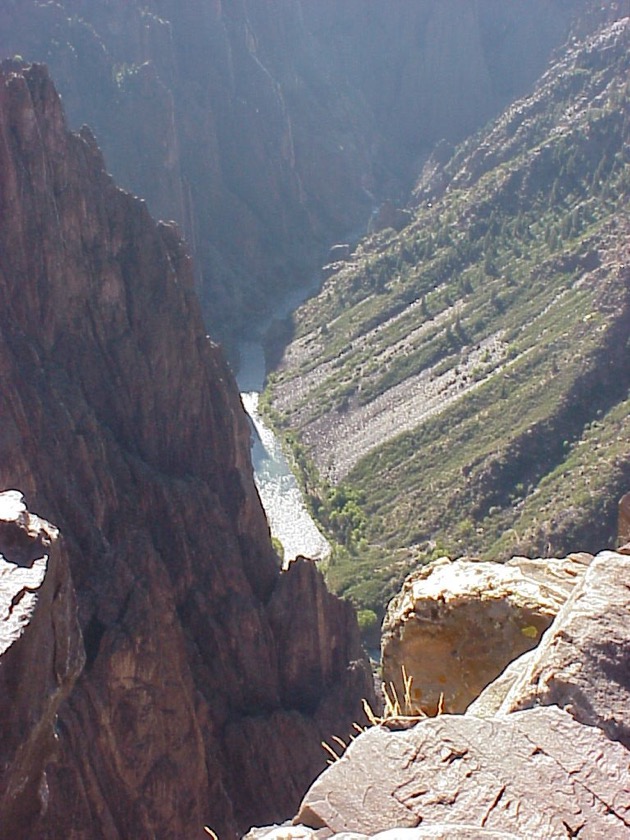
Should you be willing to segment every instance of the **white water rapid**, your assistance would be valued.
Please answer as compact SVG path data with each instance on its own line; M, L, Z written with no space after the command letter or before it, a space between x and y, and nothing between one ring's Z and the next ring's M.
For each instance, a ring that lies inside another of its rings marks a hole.
M252 445L252 458L258 490L269 521L271 532L283 545L285 565L297 556L302 555L315 559L327 557L331 549L328 542L318 529L307 509L299 486L285 458L279 441L259 416L258 409L259 394L263 386L265 373L263 352L261 342L248 342L240 346L241 363L238 379L243 404L253 424Z

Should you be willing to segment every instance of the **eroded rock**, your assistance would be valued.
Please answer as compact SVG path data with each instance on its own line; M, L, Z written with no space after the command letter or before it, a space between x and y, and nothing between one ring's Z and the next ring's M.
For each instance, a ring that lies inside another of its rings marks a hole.
M501 707L502 713L544 705L556 705L567 710L576 720L601 729L611 738L630 748L630 634L627 629L630 612L630 557L606 550L595 558L581 583L573 592L542 641L521 677L514 684Z
M550 707L533 709L490 720L448 715L422 721L411 730L394 732L381 727L368 730L351 745L343 757L317 780L305 797L295 822L314 828L329 828L334 834L350 831L372 835L393 827L427 829L447 824L453 833L439 836L453 837L458 826L470 831L492 830L502 837L561 839L581 831L585 837L627 838L630 824L630 792L627 787L628 752L621 744L610 741L599 729L581 725L561 709Z
M507 664L537 644L588 565L591 555L573 554L565 558L539 559L516 558L505 564L441 559L415 572L407 578L400 594L391 602L383 626L382 659L384 682L393 684L399 698L403 699L402 669L413 678L411 697L413 710L434 715L440 706L445 712L461 712L503 671Z

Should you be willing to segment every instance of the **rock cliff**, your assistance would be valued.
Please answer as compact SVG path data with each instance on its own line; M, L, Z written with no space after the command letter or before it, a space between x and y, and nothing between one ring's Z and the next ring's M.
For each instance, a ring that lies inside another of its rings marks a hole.
M315 2L300 0L214 0L110 0L106 3L66 0L53 3L5 2L0 10L0 57L18 55L47 63L63 96L73 126L88 124L95 130L117 181L148 200L152 214L179 222L193 250L199 270L207 323L222 340L233 344L233 331L249 331L263 309L273 304L278 292L310 279L318 249L341 234L365 229L373 204L389 194L397 198L406 194L428 149L439 139L459 140L527 88L544 68L551 50L564 41L574 20L592 3L588 0L568 4L531 0L525 12L517 2L456 0Z
M25 836L29 826L35 821L47 795L44 768L53 756L55 747L55 719L60 705L70 692L84 664L84 649L77 620L75 595L68 570L68 558L55 528L27 511L21 496L17 491L0 492L0 692L2 711L2 737L0 743L0 834L4 838Z
M227 839L252 824L288 815L325 761L319 740L347 729L360 712L360 696L370 692L371 678L361 653L352 609L327 593L320 574L305 560L281 575L253 481L249 455L249 428L235 384L219 350L206 336L194 290L193 267L174 225L154 224L144 203L119 190L111 180L91 132L69 133L51 80L43 67L8 63L0 75L0 273L0 486L22 489L32 510L54 522L64 536L85 654L85 666L71 693L58 710L56 759L47 767L41 815L32 814L11 837L61 838L202 837L205 823ZM60 570L45 579L57 601L71 584ZM35 683L43 705L51 677L33 674ZM309 679L300 683L298 658L308 661ZM0 702L22 699L19 683ZM42 634L56 618L54 612L39 620ZM42 595L37 615L46 609Z

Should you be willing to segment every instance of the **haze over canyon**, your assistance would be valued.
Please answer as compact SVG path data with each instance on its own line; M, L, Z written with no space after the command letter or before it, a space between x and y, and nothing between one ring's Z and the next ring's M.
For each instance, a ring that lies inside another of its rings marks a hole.
M363 699L378 711L372 671L361 641L378 642L378 622L406 574L446 551L485 557L615 547L617 501L630 483L629 422L629 40L628 3L584 0L136 0L5 0L0 7L0 680L0 839L207 838L206 825L223 840L290 817L327 762L322 743L345 743L367 722ZM242 341L264 338L272 374L260 408L284 440L311 510L333 544L331 558L321 567L302 557L283 571L255 485L250 456L251 429L234 376ZM264 327L289 293L317 286L317 294L263 336Z

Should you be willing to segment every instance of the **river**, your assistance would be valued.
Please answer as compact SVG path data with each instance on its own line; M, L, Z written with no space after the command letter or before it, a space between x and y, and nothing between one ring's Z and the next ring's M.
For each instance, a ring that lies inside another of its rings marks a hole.
M265 378L265 366L262 342L257 339L240 344L240 368L237 377L243 404L252 422L252 457L257 487L270 525L271 533L283 544L285 565L297 556L302 555L315 559L327 557L330 552L329 544L318 528L308 512L298 483L290 468L277 438L262 420L258 412L258 402ZM295 308L305 296L302 292L300 299L286 301L281 311L276 316L283 317Z

